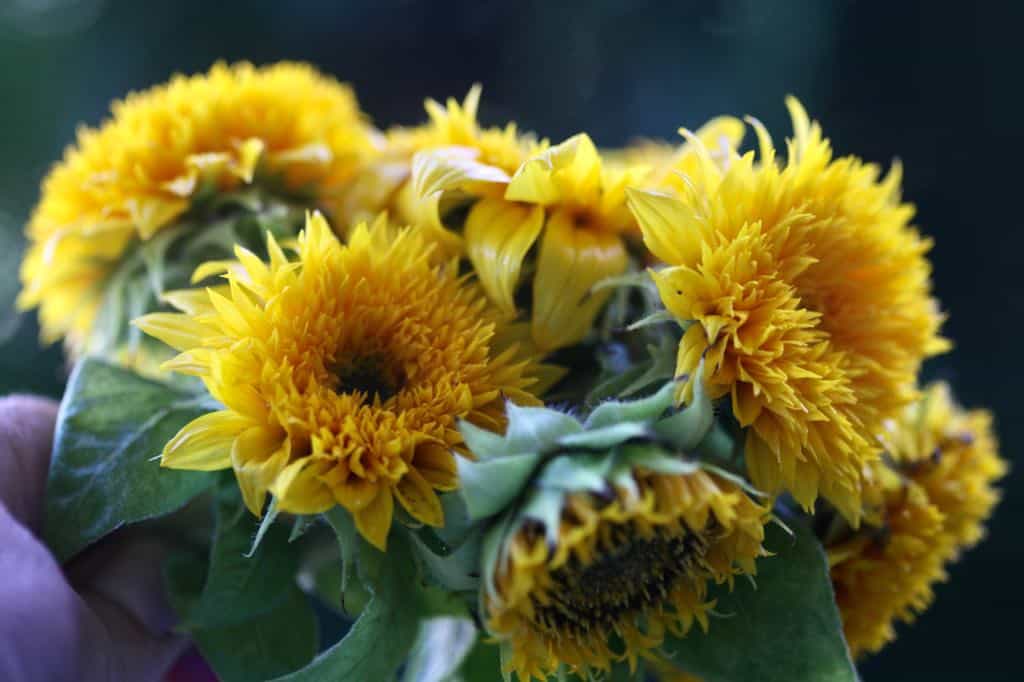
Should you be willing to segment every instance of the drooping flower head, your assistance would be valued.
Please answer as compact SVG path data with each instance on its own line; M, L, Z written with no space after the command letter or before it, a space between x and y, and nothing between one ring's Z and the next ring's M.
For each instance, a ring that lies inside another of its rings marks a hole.
M959 551L973 547L984 537L985 530L983 525L1000 499L999 491L992 485L1007 472L1006 463L999 457L997 440L992 427L992 414L985 410L964 410L954 402L949 385L937 382L925 388L921 399L904 410L898 419L888 422L882 438L888 453L902 472L926 491L929 499L944 515L943 528Z
M761 556L766 509L752 501L736 484L701 470L676 475L635 472L632 489L614 487L604 500L590 493L570 495L555 530L530 522L508 539L495 575L495 590L486 603L489 631L512 649L508 665L522 680L547 678L561 663L582 674L594 670L608 671L614 661L627 660L634 666L638 656L650 656L668 634L683 636L696 622L706 631L714 601L708 597L708 583L730 583L736 573L754 574L756 557Z
M430 244L416 228L393 233L384 223L357 227L343 247L319 214L310 217L299 241L297 261L289 261L271 236L268 264L241 247L236 250L238 262L226 264L228 286L168 296L183 313L155 313L137 320L141 328L182 352L165 366L178 372L199 376L224 409L202 416L184 427L163 451L163 467L210 470L233 467L249 510L260 515L268 491L276 498L278 510L311 515L340 504L353 515L358 530L374 545L384 548L396 499L416 520L436 527L444 522L437 493L458 486L454 453L462 442L455 420L463 419L487 429L502 429L504 400L532 403L533 361L500 340L501 320L475 285L458 275L455 263L435 264Z
M847 638L855 656L878 651L895 637L894 621L909 622L932 603L932 583L945 578L944 565L978 542L984 535L983 525L1000 497L992 484L1006 472L1006 465L999 457L988 411L963 411L953 400L948 386L940 383L926 387L920 399L904 409L899 418L886 422L884 460L875 463L869 471L864 499L864 525L856 531L835 518L819 527L828 527L823 536L832 564L832 576Z
M332 205L350 181L358 158L369 148L369 135L352 91L306 65L282 62L268 67L216 64L207 74L174 77L170 82L130 96L112 105L112 117L98 129L82 128L75 143L45 179L41 198L28 227L30 247L21 270L23 289L18 304L23 308L39 307L43 338L50 342L65 337L72 354L113 350L122 329L112 317L125 307L140 315L148 307L131 293L178 282L173 267L163 268L163 257L176 239L189 238L204 227L188 215L198 201L241 188L259 189L243 202L256 217L270 219L267 197L298 203L301 209Z
M920 486L904 478L884 464L875 463L865 487L865 523L856 531L848 530L825 540L831 566L831 576L847 642L855 659L876 651L895 638L894 622L899 621L909 623L933 601L933 584L946 578L944 564L952 547L943 529L943 515Z
M752 152L720 163L704 152L699 171L686 178L679 198L647 192L632 192L630 201L652 254L669 266L653 274L666 308L681 321L692 321L678 349L677 373L691 379L680 395L686 400L699 361L706 356L706 383L714 396L730 396L733 415L747 430L745 456L754 485L769 492L788 490L808 510L821 493L853 520L859 514L863 466L877 456L881 424L913 399L916 374L923 359L947 348L937 332L943 318L930 294L929 242L909 225L914 208L899 201L900 166L881 179L879 167L851 157L834 159L828 142L794 99L789 100L795 131L784 165L778 164L769 134L755 121L762 155L757 163Z

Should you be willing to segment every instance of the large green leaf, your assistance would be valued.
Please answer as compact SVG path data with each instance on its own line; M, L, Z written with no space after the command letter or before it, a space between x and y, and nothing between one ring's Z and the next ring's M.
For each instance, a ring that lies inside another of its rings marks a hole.
M449 680L453 677L475 644L477 637L477 630L472 621L466 618L441 617L425 620L421 623L418 637L412 649L401 678L402 682L441 682ZM497 673L496 667L491 673Z
M190 630L189 635L222 682L256 682L273 678L298 669L310 661L318 650L318 634L316 617L307 597L291 583L272 608L236 624ZM171 602L180 615L188 620L191 611L199 604L204 587L209 581L205 564L189 554L173 555L165 568L166 582Z
M288 542L289 531L281 524L271 524L264 532L264 536L252 556L247 556L259 523L241 503L233 480L230 487L222 491L217 504L217 529L211 550L210 563L204 587L198 601L187 615L183 625L186 629L221 627L242 623L276 608L287 599L293 587L298 566L297 549Z
M156 460L168 440L187 422L212 409L208 399L138 376L132 372L95 359L85 359L79 364L70 378L59 413L45 503L44 538L61 562L122 525L164 515L179 508L214 482L211 474L162 469Z
M813 680L817 682L855 682L857 678L845 643L829 576L826 557L816 537L800 524L793 524L794 537L774 525L768 529L766 547L776 555L759 560L756 587L745 580L739 580L733 593L719 593L716 611L729 617L713 618L707 635L695 629L684 639L667 639L663 648L676 665L708 682L791 682L795 680Z
M407 540L401 532L393 532L388 542L388 550L385 555L360 539L357 561L359 577L372 593L372 597L347 635L335 645L318 656L311 664L299 671L281 678L276 682L320 682L326 680L360 680L385 682L392 679L416 640L421 614L418 576L415 562Z

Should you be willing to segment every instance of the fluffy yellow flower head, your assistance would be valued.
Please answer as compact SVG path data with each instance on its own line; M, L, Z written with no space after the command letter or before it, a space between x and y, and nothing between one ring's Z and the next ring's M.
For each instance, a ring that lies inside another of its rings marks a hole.
M931 244L909 225L914 208L900 202L898 165L882 180L879 168L852 157L833 159L829 143L795 100L788 100L795 129L785 164L778 164L769 134L754 120L760 142L761 162L751 153L719 163L704 151L699 171L686 178L680 199L656 193L631 192L631 203L651 252L670 267L652 273L666 308L681 321L692 321L678 349L677 373L690 378L680 397L687 400L700 358L706 357L705 381L712 396L730 395L733 414L747 432L745 454L751 479L757 488L774 493L786 488L808 510L821 493L852 520L859 514L863 466L876 457L883 419L893 416L914 398L916 373L923 359L947 348L938 333L942 318L930 293L930 266L925 256Z
M239 247L237 263L227 265L227 287L173 294L168 298L185 313L155 313L137 320L141 329L183 352L166 367L201 377L210 392L225 408L188 423L166 446L161 464L172 468L210 470L233 467L249 510L260 515L267 491L274 495L280 510L303 514L319 513L339 504L352 513L359 532L377 547L384 548L396 500L417 520L436 527L444 522L437 492L457 487L454 453L462 444L455 422L461 418L488 429L502 429L504 400L533 404L531 364L515 346L502 347L500 321L476 286L459 276L453 263L436 265L430 245L416 228L394 234L380 221L372 228L356 227L348 244L342 247L320 214L310 217L299 240L297 261L290 262L271 237L268 264Z
M888 423L883 439L889 453L902 472L925 490L929 499L944 515L944 529L958 550L973 547L985 536L984 523L1001 497L992 484L1007 472L1006 463L999 457L997 440L992 428L992 415L986 410L965 411L954 402L948 384L936 383L925 388L923 397L904 411L900 418Z
M185 213L198 191L212 186L224 189L268 179L282 192L313 196L308 206L331 203L351 177L359 155L368 148L369 138L352 91L306 65L284 62L260 69L248 64L217 64L207 74L175 77L168 83L127 97L112 105L112 117L98 129L81 128L76 142L44 180L42 196L27 228L31 245L20 272L23 284L19 307L39 307L43 338L49 342L65 336L73 353L86 351L107 280L132 244L150 239Z
M865 502L869 509L865 516L865 524L856 532L848 531L849 536L825 542L831 566L831 576L847 642L855 659L876 651L895 638L894 621L912 622L917 614L925 610L933 599L932 584L947 578L943 567L951 547L948 536L943 532L943 515L920 486L903 478L884 464L877 463L872 466L865 492Z
M486 599L487 626L498 641L511 648L506 670L515 672L520 680L545 679L562 663L581 675L597 670L608 671L615 660L628 660L633 667L638 657L651 657L668 632L682 637L696 621L705 631L714 602L706 597L708 581L731 583L735 574L756 572L755 559L764 554L762 545L768 510L753 501L733 483L701 470L685 475L635 473L637 492L616 488L613 500L596 501L589 493L574 493L567 498L554 547L549 547L543 526L527 525L506 541L506 551L496 567L495 592Z

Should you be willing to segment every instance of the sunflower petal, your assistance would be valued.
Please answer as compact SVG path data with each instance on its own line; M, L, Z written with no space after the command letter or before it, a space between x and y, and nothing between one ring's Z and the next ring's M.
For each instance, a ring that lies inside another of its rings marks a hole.
M441 527L444 523L444 514L438 497L429 483L415 468L410 468L399 481L395 488L395 495L404 508L417 520L425 524L436 527Z
M252 425L251 421L230 411L217 411L200 416L182 428L166 445L162 453L161 466L174 469L210 471L231 467L231 451L236 437Z
M326 511L336 504L329 488L318 478L324 466L317 462L310 462L308 457L293 462L283 469L269 488L277 499L279 511L300 514L314 514Z
M287 453L283 445L284 433L260 427L253 427L243 432L235 439L231 452L231 462L246 506L255 516L261 516L267 491L287 462Z
M591 287L604 278L620 274L627 268L628 258L620 236L575 228L566 212L558 212L550 218L542 240L538 262L538 271L534 280L532 332L535 341L541 349L548 351L580 342L590 330L595 318L610 294L610 290L590 294Z
M155 337L177 350L184 351L201 346L207 332L206 328L188 315L176 313L152 313L133 320L133 324L150 336Z
M524 258L540 234L544 220L544 210L539 206L530 207L498 199L485 198L476 203L466 219L465 236L467 252L481 283L488 295L507 316L514 316L516 312L514 296Z
M382 551L386 551L387 537L392 523L394 502L391 489L385 486L380 486L378 494L368 506L353 515L356 527L362 536L375 547Z

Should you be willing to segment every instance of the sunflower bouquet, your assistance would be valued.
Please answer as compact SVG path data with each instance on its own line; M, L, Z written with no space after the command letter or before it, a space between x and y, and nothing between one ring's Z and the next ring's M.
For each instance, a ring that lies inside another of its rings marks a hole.
M946 384L919 384L922 361L948 350L927 257L931 243L912 226L913 207L900 199L901 170L837 156L796 99L787 99L794 129L782 155L760 121L720 116L673 144L648 141L620 150L600 150L585 133L556 144L508 125L489 128L478 123L479 87L444 105L428 99L426 123L412 128L375 129L348 88L304 64L220 65L117 101L100 129L84 128L44 181L21 270L23 309L37 308L44 342L63 340L72 370L59 416L46 499L45 540L63 561L125 525L137 524L175 544L164 579L181 624L222 680L708 680L857 680L854 661L879 650L929 605L947 566L982 538L1004 472L988 411L961 409ZM741 151L748 127L756 150Z

